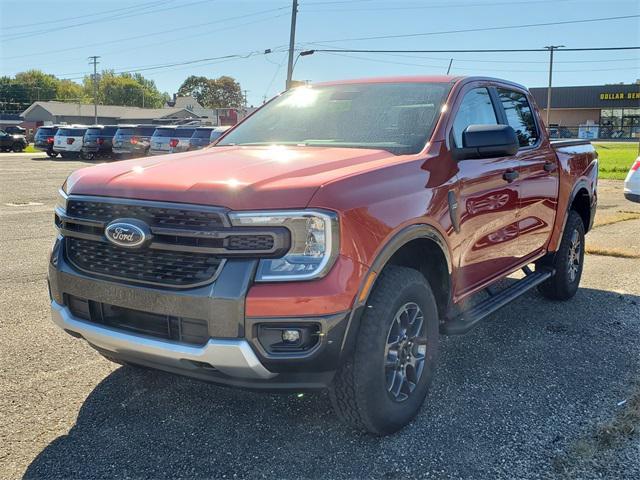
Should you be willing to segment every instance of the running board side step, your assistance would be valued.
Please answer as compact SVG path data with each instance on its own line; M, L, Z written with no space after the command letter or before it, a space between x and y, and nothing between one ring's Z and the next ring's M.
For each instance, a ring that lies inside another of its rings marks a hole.
M552 269L545 268L541 268L533 272L528 268L524 268L526 276L519 280L509 287L496 293L489 289L489 297L475 305L468 310L440 325L440 333L447 335L459 335L466 334L488 316L533 288L542 283L549 278L555 273Z

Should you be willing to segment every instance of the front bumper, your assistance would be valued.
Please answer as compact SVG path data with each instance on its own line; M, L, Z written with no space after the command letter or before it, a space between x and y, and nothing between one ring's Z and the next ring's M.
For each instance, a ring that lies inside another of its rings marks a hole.
M71 335L82 338L98 351L119 361L143 365L215 383L253 389L299 391L325 388L331 381L335 371L352 347L352 342L346 342L346 332L353 318L351 311L328 315L287 317L250 317L245 314L246 299L257 264L257 260L237 259L227 261L216 280L211 284L184 290L179 290L133 285L96 278L76 270L67 262L64 253L64 242L58 241L54 247L49 266L49 284L53 322ZM74 315L68 305L71 296L115 306L160 315L192 318L206 321L208 339L204 345L187 344L117 328ZM269 353L260 342L259 329L264 325L277 327L284 325L318 325L319 333L317 344L303 352Z
M226 375L248 379L268 379L277 375L269 371L262 365L246 340L236 339L211 339L202 347L190 346L127 333L81 320L73 316L67 307L51 301L51 313L53 322L66 331L81 337L98 349L109 352L115 355L121 354L127 358L164 364L170 367L181 369L188 368L201 368L209 366Z

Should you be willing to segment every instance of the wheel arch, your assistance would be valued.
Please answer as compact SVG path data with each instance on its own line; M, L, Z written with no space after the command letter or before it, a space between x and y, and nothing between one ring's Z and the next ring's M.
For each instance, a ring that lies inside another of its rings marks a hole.
M435 296L440 317L449 309L452 296L452 260L445 238L434 226L427 224L415 224L406 227L398 232L382 247L362 281L354 302L354 307L346 329L343 345L343 352L348 354L352 351L360 324L360 320L371 293L375 287L379 276L386 266L392 264L416 269L427 279Z

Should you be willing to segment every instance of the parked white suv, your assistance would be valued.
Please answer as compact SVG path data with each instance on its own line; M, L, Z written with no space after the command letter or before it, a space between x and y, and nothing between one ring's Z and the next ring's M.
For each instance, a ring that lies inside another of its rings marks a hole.
M631 168L625 180L624 187L624 197L631 201L640 203L640 156L638 156Z
M88 127L81 125L73 125L69 126L61 126L56 133L54 137L53 150L64 158L75 157L79 156L82 148L84 135Z

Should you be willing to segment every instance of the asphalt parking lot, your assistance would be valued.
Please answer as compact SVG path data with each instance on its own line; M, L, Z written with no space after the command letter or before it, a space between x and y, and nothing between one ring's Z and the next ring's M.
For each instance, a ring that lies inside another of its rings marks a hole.
M333 417L326 394L289 395L256 393L222 388L166 374L109 363L82 342L63 333L50 322L46 280L47 255L54 235L52 212L58 188L70 171L90 163L49 159L40 155L1 154L0 231L0 306L0 478L414 478L640 478L640 206L623 200L621 182L601 181L599 223L587 243L595 253L587 256L581 289L572 301L560 304L544 300L534 292L507 306L467 336L442 339L440 366L426 404L418 418L407 428L392 437L377 438L345 430Z

